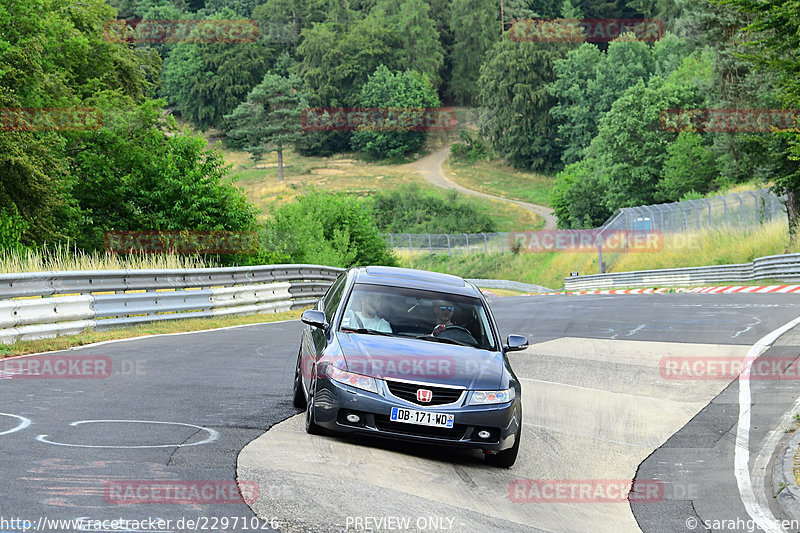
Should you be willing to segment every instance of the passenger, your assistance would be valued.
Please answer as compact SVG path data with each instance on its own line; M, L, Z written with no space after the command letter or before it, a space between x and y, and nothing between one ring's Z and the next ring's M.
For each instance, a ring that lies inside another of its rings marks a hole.
M360 302L354 301L348 307L342 323L342 327L354 329L366 329L388 333L393 333L390 323L377 315L380 302L380 295L371 291L353 296L359 298ZM355 311L354 308L360 303L361 311Z

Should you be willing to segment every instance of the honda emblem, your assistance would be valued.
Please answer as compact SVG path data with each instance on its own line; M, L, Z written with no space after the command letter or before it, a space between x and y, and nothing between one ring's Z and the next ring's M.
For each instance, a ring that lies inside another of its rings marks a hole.
M428 403L432 401L432 391L427 389L418 389L416 396L418 401Z

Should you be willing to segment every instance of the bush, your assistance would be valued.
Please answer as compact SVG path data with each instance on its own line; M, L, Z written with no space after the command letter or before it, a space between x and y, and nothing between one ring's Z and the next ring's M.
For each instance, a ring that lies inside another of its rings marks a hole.
M391 233L472 233L496 231L496 224L492 217L474 203L460 200L456 191L450 191L444 196L425 192L415 185L409 185L388 192L375 194L372 199L375 222L380 230Z
M275 253L287 255L291 262L344 267L378 264L396 266L398 262L377 227L364 200L343 194L332 194L315 190L299 198L297 202L280 207L267 226L267 239L275 248Z
M472 163L490 158L490 152L488 147L484 142L477 138L473 138L469 131L463 129L460 133L462 142L455 143L451 146L450 153L454 160L463 162Z
M427 77L412 71L393 73L382 64L362 87L358 105L365 108L415 109L438 107L440 103L437 94ZM351 143L354 150L360 150L375 158L398 158L421 147L426 137L425 131L393 131L375 132L366 130L353 133Z

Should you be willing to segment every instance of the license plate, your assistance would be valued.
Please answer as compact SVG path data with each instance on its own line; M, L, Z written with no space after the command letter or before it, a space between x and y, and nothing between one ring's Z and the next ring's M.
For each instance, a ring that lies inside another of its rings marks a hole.
M454 420L454 414L449 414L421 411L393 407L391 411L390 420L395 422L447 428L453 428Z

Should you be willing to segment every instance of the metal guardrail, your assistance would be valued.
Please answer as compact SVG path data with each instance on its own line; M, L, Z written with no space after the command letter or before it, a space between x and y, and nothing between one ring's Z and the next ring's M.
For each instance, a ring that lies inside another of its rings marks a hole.
M565 278L564 289L569 291L578 290L667 286L694 285L711 285L719 283L738 283L766 279L772 279L789 282L800 282L800 254L787 254L757 258L752 263L637 271L578 276Z
M545 293L556 292L551 289L549 289L540 285L530 284L514 281L490 279L469 279L466 280L481 288L515 290L524 292Z
M8 344L18 341L78 333L89 328L106 329L155 321L284 311L310 305L323 295L329 285L344 269L314 265L269 265L265 266L195 269L79 271L0 274L0 343Z

